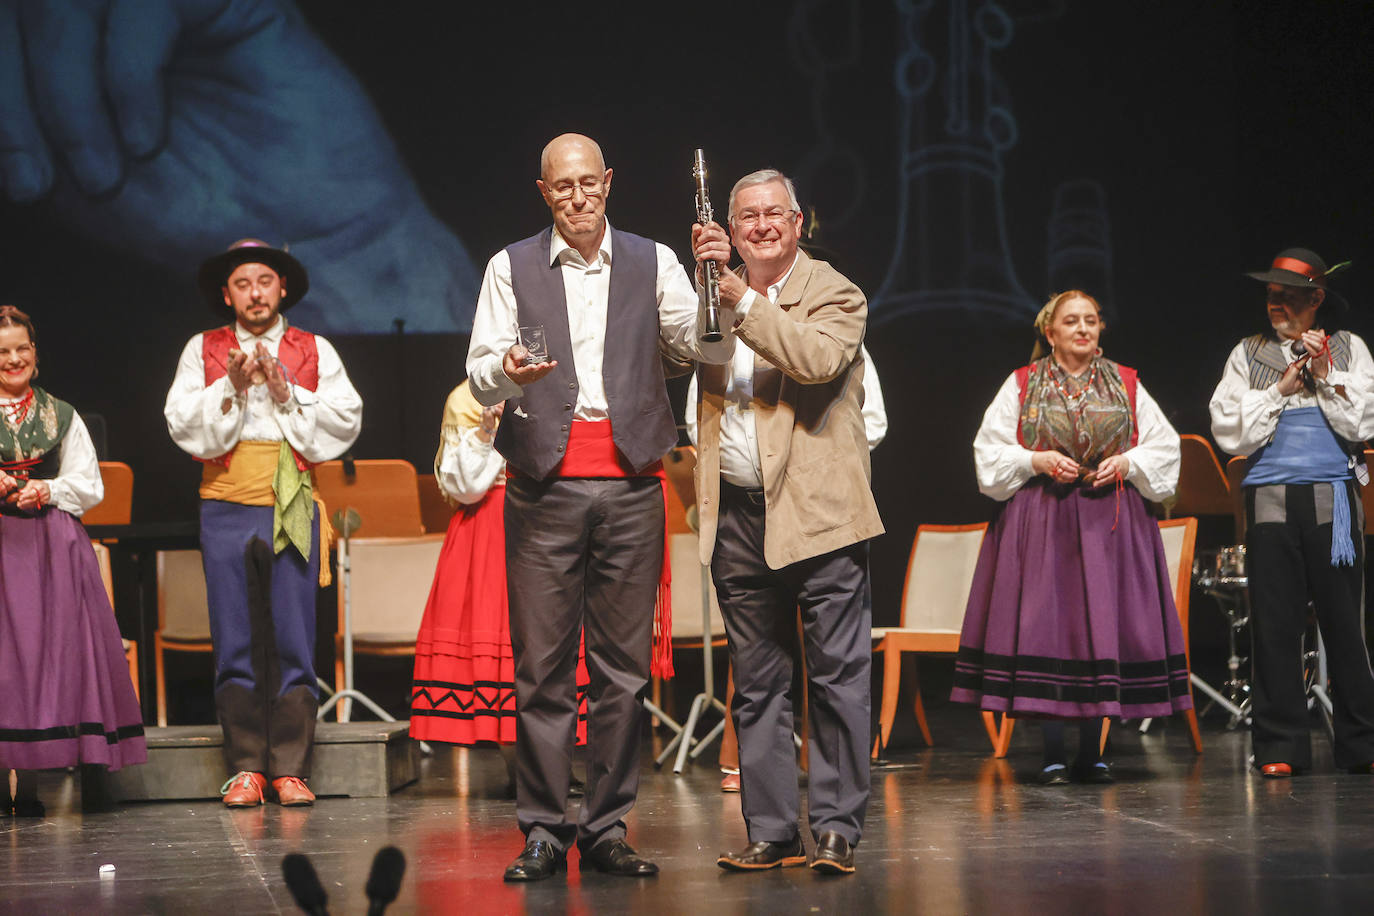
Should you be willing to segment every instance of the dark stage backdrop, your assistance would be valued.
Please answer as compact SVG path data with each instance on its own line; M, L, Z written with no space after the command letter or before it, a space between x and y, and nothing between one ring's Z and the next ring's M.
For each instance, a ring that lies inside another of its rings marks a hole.
M169 443L160 410L181 347L190 335L224 319L198 300L190 279L200 258L245 235L289 244L312 271L312 293L291 318L334 339L368 407L357 457L404 457L427 469L446 392L460 380L480 270L493 251L544 226L549 216L534 188L541 145L568 129L597 137L616 175L608 212L615 225L663 240L688 257L692 148L706 148L719 213L736 176L769 165L794 175L817 224L815 241L873 300L868 345L882 374L892 432L875 454L875 487L889 532L872 549L878 621L894 623L907 550L917 523L986 520L997 507L975 491L970 444L986 402L1031 349L1030 319L1049 292L1080 284L1108 307L1107 354L1134 366L1181 432L1207 432L1206 401L1232 343L1263 325L1261 288L1239 277L1291 244L1357 263L1341 284L1356 307L1342 320L1367 334L1374 281L1368 149L1374 148L1374 68L1359 41L1374 25L1370 4L920 0L604 4L590 7L508 3L174 0L161 4L0 3L0 299L31 311L41 331L42 383L108 424L107 455L135 466L137 520L191 517L197 467Z

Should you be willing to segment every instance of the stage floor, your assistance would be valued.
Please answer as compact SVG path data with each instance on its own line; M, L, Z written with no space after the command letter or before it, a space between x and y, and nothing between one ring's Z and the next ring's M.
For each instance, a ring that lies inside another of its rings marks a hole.
M1221 716L1203 718L1205 755L1195 757L1177 720L1142 737L1129 727L1115 727L1112 754L1118 782L1110 787L1038 786L1039 732L1032 726L1018 727L1009 760L994 761L975 713L948 706L931 713L938 748L894 753L891 767L874 769L872 800L854 877L824 878L802 868L748 874L726 873L713 864L718 851L746 844L737 795L722 795L715 766L695 766L679 777L652 767L648 742L638 807L630 819L630 841L662 867L657 879L624 879L579 872L573 853L568 874L534 885L506 885L500 875L521 846L498 752L437 747L419 782L386 799L322 799L314 809L225 810L218 802L130 804L107 814L82 815L74 775L45 773L40 788L49 816L39 821L1 819L0 911L28 913L296 913L280 872L284 853L307 852L327 890L332 913L366 913L363 889L374 852L390 843L403 849L409 864L393 913L760 913L1367 913L1374 897L1374 778L1332 773L1329 742L1315 731L1316 772L1293 780L1264 780L1245 768L1248 743L1241 733L1224 731ZM105 863L117 867L112 877L99 875Z

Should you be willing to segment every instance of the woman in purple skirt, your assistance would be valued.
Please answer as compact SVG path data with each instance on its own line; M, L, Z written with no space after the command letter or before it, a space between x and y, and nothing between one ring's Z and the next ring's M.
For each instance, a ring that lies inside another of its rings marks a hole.
M122 644L91 543L77 517L104 498L96 454L84 423L71 406L31 383L38 371L33 323L26 314L7 304L0 307L0 698L0 814L42 817L45 809L36 796L36 770L77 765L100 765L113 769L147 760L141 715L125 661ZM9 770L19 771L12 790Z
M1185 649L1160 534L1142 496L1158 502L1175 491L1179 470L1179 438L1132 370L1102 357L1098 342L1103 325L1098 302L1079 290L1057 294L1042 310L1034 325L1051 350L1045 357L1039 339L1031 363L1007 378L986 412L974 445L980 491L1007 504L983 542L962 630L952 698L991 711L1044 719L1045 751L1041 783L1111 782L1112 778L1099 753L1100 718L1165 716L1191 707ZM1079 752L1071 770L1066 762L1063 720L1079 722Z

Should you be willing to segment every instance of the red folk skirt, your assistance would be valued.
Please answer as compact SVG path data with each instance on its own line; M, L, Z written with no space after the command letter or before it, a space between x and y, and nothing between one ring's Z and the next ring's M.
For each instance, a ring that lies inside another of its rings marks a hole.
M504 484L502 480L477 504L463 507L451 518L417 640L409 733L414 739L468 745L480 742L514 743L516 734L516 703L506 581L504 526ZM589 675L580 645L576 677L578 704L577 744L585 744Z

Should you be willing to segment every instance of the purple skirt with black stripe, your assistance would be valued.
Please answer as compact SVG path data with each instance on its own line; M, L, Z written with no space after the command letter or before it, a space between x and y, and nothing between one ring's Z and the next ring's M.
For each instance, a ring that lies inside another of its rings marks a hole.
M951 698L986 710L1052 718L1157 717L1192 708L1183 638L1159 530L1137 489L1128 484L1123 489L1054 485L1042 477L1034 479L1013 496L982 544L963 625Z
M147 761L142 719L116 623L90 541L80 522L65 511L48 507L35 516L0 514L0 769L45 769L79 764L103 764L112 769Z

